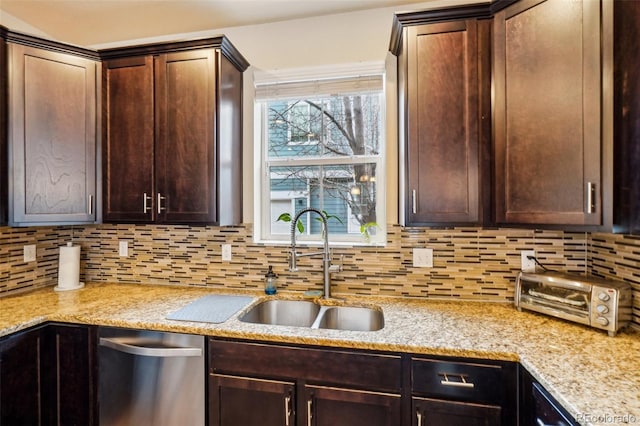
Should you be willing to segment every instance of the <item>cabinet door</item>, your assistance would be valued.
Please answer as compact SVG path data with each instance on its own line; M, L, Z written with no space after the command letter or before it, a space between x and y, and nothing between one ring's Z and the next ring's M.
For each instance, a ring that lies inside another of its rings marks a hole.
M97 411L96 350L97 346L95 328L77 325L53 324L46 327L44 333L44 342L42 352L46 387L44 392L42 405L45 411L45 423L49 425L68 425L89 426L97 424Z
M155 217L154 144L154 112L153 57L139 57L108 60L103 65L103 85L105 89L104 107L103 180L103 221L108 222L152 222Z
M211 426L295 426L295 401L294 397L295 387L294 383L250 378L243 377L212 374L209 380L209 420Z
M0 225L6 224L7 218L7 206L8 202L7 193L7 189L8 185L7 180L8 175L7 171L7 104L8 100L7 95L7 88L8 84L7 79L8 74L7 51L7 45L4 39L0 38L0 128Z
M480 219L481 190L480 185L480 141L481 131L480 120L484 119L488 130L490 122L488 115L481 118L479 111L482 105L489 106L480 102L481 93L488 101L489 77L487 70L481 73L480 67L488 66L488 49L483 49L487 60L479 61L479 37L489 34L488 23L484 22L480 34L477 20L469 20L408 27L407 32L407 109L406 190L406 224L477 223Z
M217 152L218 158L216 163L217 173L217 201L216 205L217 213L216 224L222 226L240 224L242 220L242 197L243 163L242 158L243 128L242 111L243 73L237 69L233 63L218 51L217 55L219 73L217 83L219 97L218 106ZM224 205L224 209L219 208Z
M488 405L423 398L414 398L412 403L414 416L413 425L418 426L501 426L501 410L499 406ZM515 425L516 420L515 417L513 420Z
M10 43L9 128L10 173L12 177L9 213L10 224L90 223L95 221L96 167L96 77L98 66L94 61L70 55Z
M216 219L216 182L215 177L216 151L215 139L216 131L216 67L215 52L212 48L194 51L165 54L155 57L156 116L157 137L156 142L157 192L157 222L186 223L213 223Z
M305 385L305 398L298 403L299 412L306 412L306 425L311 426L396 426L401 424L401 397L397 394L380 393L328 387Z
M209 347L210 365L213 372L220 373L249 376L300 378L313 383L321 383L338 387L359 388L391 393L400 393L402 389L402 360L400 355L340 349L301 347L286 345L275 345L264 343L253 343L211 339Z
M600 1L523 0L498 13L494 20L495 140L495 183L496 219L498 223L573 225L598 225L602 223L601 118Z
M46 424L42 417L41 406L41 394L43 390L43 385L41 363L41 329L21 332L0 340L0 425L39 425Z
M526 369L520 368L519 393L519 424L524 426L533 425L544 425L573 426L579 424L566 411L531 375Z
M640 120L640 25L640 2L618 1L614 3L614 103L614 179L616 183L614 187L615 223L622 232L640 235L640 167Z

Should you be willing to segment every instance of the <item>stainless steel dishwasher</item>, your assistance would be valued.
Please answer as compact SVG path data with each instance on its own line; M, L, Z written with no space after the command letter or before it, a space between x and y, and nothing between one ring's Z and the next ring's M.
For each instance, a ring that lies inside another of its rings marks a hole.
M101 327L99 331L99 418L101 426L205 426L205 340L203 336L173 333Z

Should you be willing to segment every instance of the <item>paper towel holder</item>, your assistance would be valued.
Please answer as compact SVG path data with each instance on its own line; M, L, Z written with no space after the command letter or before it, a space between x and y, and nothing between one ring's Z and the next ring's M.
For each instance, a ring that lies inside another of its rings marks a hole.
M73 242L68 242L66 246L60 247L58 275L58 285L54 287L54 291L58 292L76 290L84 287L84 282L79 282L80 252L80 246L73 246Z

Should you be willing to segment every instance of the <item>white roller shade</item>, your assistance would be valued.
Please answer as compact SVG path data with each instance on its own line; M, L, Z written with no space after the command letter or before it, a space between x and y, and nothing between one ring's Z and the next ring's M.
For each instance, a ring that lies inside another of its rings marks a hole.
M382 91L384 63L369 64L334 67L327 69L326 67L282 72L275 71L269 72L257 72L254 77L255 81L255 97L256 101L280 99L300 99L306 97L318 97L334 95L345 95L358 93L377 92Z

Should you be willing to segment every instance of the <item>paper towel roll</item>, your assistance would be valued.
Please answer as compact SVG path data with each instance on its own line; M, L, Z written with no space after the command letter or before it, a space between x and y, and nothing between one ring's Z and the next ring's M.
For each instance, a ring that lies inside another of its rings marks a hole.
M80 264L80 246L73 246L72 243L68 243L67 246L60 246L58 278L58 285L56 290L69 290L79 288L83 285L79 282Z

